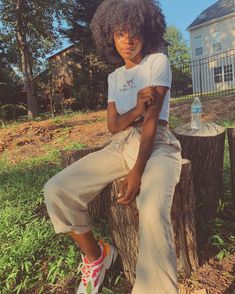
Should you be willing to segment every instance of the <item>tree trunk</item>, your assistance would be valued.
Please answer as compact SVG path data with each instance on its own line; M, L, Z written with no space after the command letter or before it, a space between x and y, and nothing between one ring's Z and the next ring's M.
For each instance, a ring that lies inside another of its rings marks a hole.
M228 139L229 146L230 162L231 175L232 191L232 195L234 206L235 204L235 128L229 128L227 129Z
M32 80L30 79L32 71L32 68L30 68L31 64L30 65L27 47L27 43L25 34L21 17L22 10L21 5L21 1L19 0L17 1L16 14L16 19L17 17L16 26L16 31L17 39L21 56L21 61L23 77L24 84L27 96L28 112L29 117L34 117L38 114L37 111L37 105L36 98L34 92Z
M127 206L117 204L116 200L119 192L119 182L115 181L107 187L89 204L88 208L91 217L99 217L107 219L114 245L118 248L122 261L124 272L128 280L133 284L135 277L135 269L138 250L138 227L139 229L138 212L135 201ZM192 181L191 166L189 160L183 160L180 182L177 186L174 195L171 214L175 246L177 257L177 265L179 273L183 276L188 276L191 271L198 268L198 261L194 212L195 208L195 198ZM62 165L64 168L75 161L91 152L99 150L103 147L98 147L94 148L90 148L73 151L62 151Z
M216 216L217 206L218 208L219 199L223 197L223 164L224 152L225 130L224 128L213 123L203 123L200 130L192 130L189 123L178 127L174 130L174 134L180 142L182 147L182 157L190 160L192 166L193 182L197 199L197 215L202 223L207 222Z

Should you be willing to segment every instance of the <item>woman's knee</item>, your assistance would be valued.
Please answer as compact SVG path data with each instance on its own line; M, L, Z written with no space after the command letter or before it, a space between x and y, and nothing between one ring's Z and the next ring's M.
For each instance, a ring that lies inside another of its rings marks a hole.
M58 196L63 184L63 183L60 179L59 180L57 175L55 175L55 176L49 179L44 186L43 192L44 190L44 195L46 202L51 200L57 198L56 196Z

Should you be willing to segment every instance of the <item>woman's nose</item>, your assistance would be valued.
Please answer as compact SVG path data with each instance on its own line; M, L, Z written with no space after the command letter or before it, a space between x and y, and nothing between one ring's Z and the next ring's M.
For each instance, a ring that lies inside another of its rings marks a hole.
M128 37L127 37L124 39L124 43L127 44L133 45L134 42L132 41L134 40Z

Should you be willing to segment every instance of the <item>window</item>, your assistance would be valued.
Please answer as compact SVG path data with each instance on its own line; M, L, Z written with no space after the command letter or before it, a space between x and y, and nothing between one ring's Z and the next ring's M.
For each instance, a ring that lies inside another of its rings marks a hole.
M218 67L215 67L214 70L214 83L221 83L223 79L222 74L222 66Z
M234 81L233 80L233 69L232 64L228 65L225 65L224 68L224 82Z
M218 51L222 49L222 45L221 38L220 30L218 30L214 32L212 36L213 40L213 49L214 53L216 51Z
M224 81L224 82L228 82L233 81L233 68L232 64L228 64L230 65L223 65L225 66L214 67L214 83L220 83Z
M202 36L198 36L194 38L195 46L195 55L198 56L203 54L202 38Z

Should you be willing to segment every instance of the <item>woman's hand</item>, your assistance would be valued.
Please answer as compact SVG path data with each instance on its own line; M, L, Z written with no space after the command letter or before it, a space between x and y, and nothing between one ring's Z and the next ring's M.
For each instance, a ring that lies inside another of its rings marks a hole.
M157 100L157 98L156 91L154 86L148 86L138 91L137 98L137 102L136 109L139 113L140 115L144 113L147 110L148 106L153 105L151 104L156 104Z
M134 200L139 193L140 192L141 180L142 174L135 169L133 168L126 177L123 181L121 187L120 192L120 196L117 201L117 203L127 205Z

